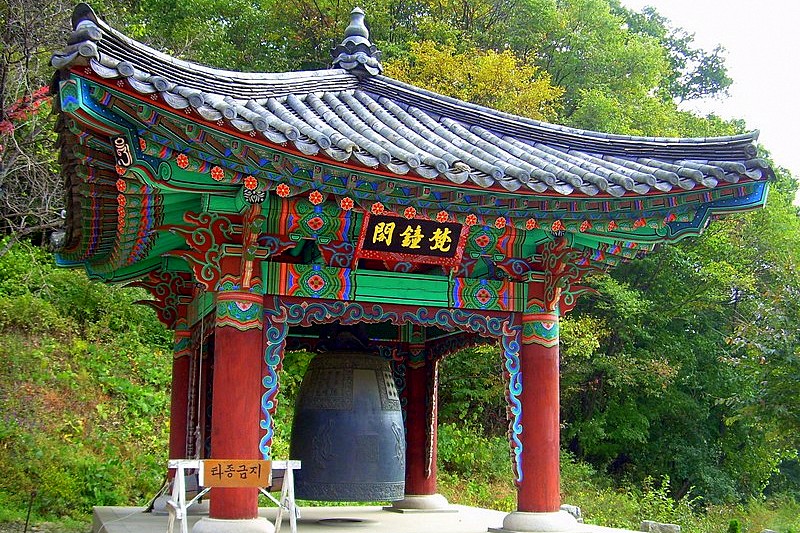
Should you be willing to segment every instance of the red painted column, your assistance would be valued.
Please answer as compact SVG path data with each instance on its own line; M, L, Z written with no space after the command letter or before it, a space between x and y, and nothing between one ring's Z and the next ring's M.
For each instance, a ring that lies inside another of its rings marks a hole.
M186 458L186 451L188 416L188 405L190 374L190 353L176 352L173 356L170 413L169 454L169 459L181 459ZM176 332L176 347L182 345L177 337L185 332ZM175 473L171 470L170 478ZM184 335L188 336L188 330Z
M191 381L192 333L187 320L188 310L188 303L184 301L178 303L175 310L177 315L173 324L174 334L170 411L169 448L169 459L187 459L187 435L189 418L189 401ZM168 474L169 479L174 478L175 470L170 468Z
M559 393L559 354L556 331L556 344L552 346L530 343L522 345L520 362L522 385L520 397L522 408L522 433L520 438L523 445L522 460L522 472L523 476L518 493L518 512L558 512L560 507L560 464ZM556 315L555 320L556 329L558 319Z
M245 292L232 291L217 293L217 303L212 400L211 457L221 459L259 459L261 375L262 363L262 330L263 310L261 296ZM211 492L209 518L226 520L255 519L258 515L258 488L214 488Z
M406 395L407 399L406 412L406 462L405 495L436 495L437 485L437 400L438 391L435 376L437 364L427 361L422 366L406 367Z

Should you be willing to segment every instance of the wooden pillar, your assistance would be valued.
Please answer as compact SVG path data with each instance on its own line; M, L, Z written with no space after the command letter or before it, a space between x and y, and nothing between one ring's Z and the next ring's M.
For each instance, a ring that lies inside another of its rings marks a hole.
M512 429L520 457L517 463L518 473L517 510L504 517L502 532L564 532L575 531L578 525L574 517L560 510L559 399L558 311L546 311L540 306L531 306L523 318L523 332L517 373L514 377L512 394L515 401L511 409L519 415Z
M436 363L427 361L420 366L406 367L406 391L407 395L406 416L406 462L405 495L431 495L437 492L437 417L436 400L438 393L436 379Z
M170 412L169 455L169 459L181 459L186 458L187 429L188 421L191 351L185 350L190 339L190 332L184 331L175 331L175 350L173 354ZM170 471L170 477L174 476L174 471Z
M260 296L246 292L229 291L218 293L215 339L214 370L213 374L211 452L212 458L227 459L259 459L261 377L262 355L262 331L263 309ZM258 517L258 488L214 488L211 492L209 517L213 519L231 520L254 519Z
M547 338L539 336L522 344L520 363L522 390L520 396L522 407L522 432L520 438L523 446L522 457L522 478L518 493L518 510L522 512L558 512L560 507L560 453L558 316L554 313L549 315L530 315L525 317L528 328L547 333Z
M432 511L445 509L450 505L445 497L437 493L438 399L438 361L432 361L426 356L424 328L409 325L405 332L408 338L410 351L405 360L404 387L402 391L405 403L406 462L404 498L391 504L394 510L423 510Z
M171 325L174 330L174 336L171 389L169 439L169 459L182 459L187 458L187 443L189 419L189 403L191 384L191 362L193 350L191 329L188 323L188 299L178 297L178 300L174 306L174 320ZM177 276L172 279L176 282L178 295L185 295L189 292L184 284L177 283L185 279ZM169 480L174 477L175 471L171 469L168 474Z

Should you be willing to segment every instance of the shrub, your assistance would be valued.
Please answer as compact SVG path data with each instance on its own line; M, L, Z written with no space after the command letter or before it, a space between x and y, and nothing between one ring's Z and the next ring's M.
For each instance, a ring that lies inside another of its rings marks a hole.
M7 297L0 299L0 331L12 330L22 332L31 335L36 335L47 333L54 335L62 335L69 331L69 323L50 303L30 294L21 294Z
M484 481L511 478L511 461L508 442L505 438L497 437L486 437L481 435L480 430L469 426L458 427L452 424L440 424L438 436L438 456L440 468L454 474L470 479L476 479Z

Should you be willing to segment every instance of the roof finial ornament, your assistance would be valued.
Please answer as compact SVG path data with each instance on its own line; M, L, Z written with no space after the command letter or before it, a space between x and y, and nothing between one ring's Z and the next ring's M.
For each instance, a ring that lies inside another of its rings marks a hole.
M91 7L84 3L79 3L75 8L72 15L73 30L69 38L67 46L61 51L55 52L51 57L51 65L59 69L75 64L87 65L91 59L99 59L99 53L97 44L102 38L102 32L97 25L98 19Z
M351 72L360 78L382 73L383 69L380 59L382 54L375 45L370 42L368 30L365 23L365 15L363 10L357 7L352 10L350 17L350 23L345 31L345 37L341 44L332 50L333 64L334 68L341 68Z

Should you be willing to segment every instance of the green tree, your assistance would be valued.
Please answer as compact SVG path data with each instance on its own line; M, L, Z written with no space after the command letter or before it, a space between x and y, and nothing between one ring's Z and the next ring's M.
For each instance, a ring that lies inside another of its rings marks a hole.
M615 1L612 5L614 12L623 17L630 31L655 38L667 52L671 68L666 89L670 96L680 101L700 98L725 96L732 82L724 62L724 48L718 45L709 51L694 46L694 35L681 28L672 27L669 20L660 14L652 7L648 6L638 13L622 7Z
M0 53L0 234L13 236L0 250L0 256L19 238L26 236L40 238L44 232L58 227L62 224L63 188L56 163L52 117L46 112L49 108L49 82L52 75L48 62L50 53L66 39L65 28L53 25L54 20L67 21L69 12L66 3L59 0L32 2L28 0L9 0L0 7L0 26L2 30Z
M790 202L793 193L790 178L782 176L765 210L716 221L701 237L664 247L647 257L625 265L593 280L599 295L587 298L571 320L592 320L588 337L593 330L599 344L588 357L571 347L572 338L564 338L564 437L570 450L622 478L643 480L649 474L669 475L678 497L692 488L711 501L735 500L761 494L783 458L791 457L797 447L797 414L798 340L800 220Z
M459 53L453 46L436 44L430 41L411 42L409 54L386 64L387 75L435 92L504 111L542 120L554 119L562 90L550 84L550 77L536 68L525 64L507 50L500 53L491 50L485 51L469 48Z

